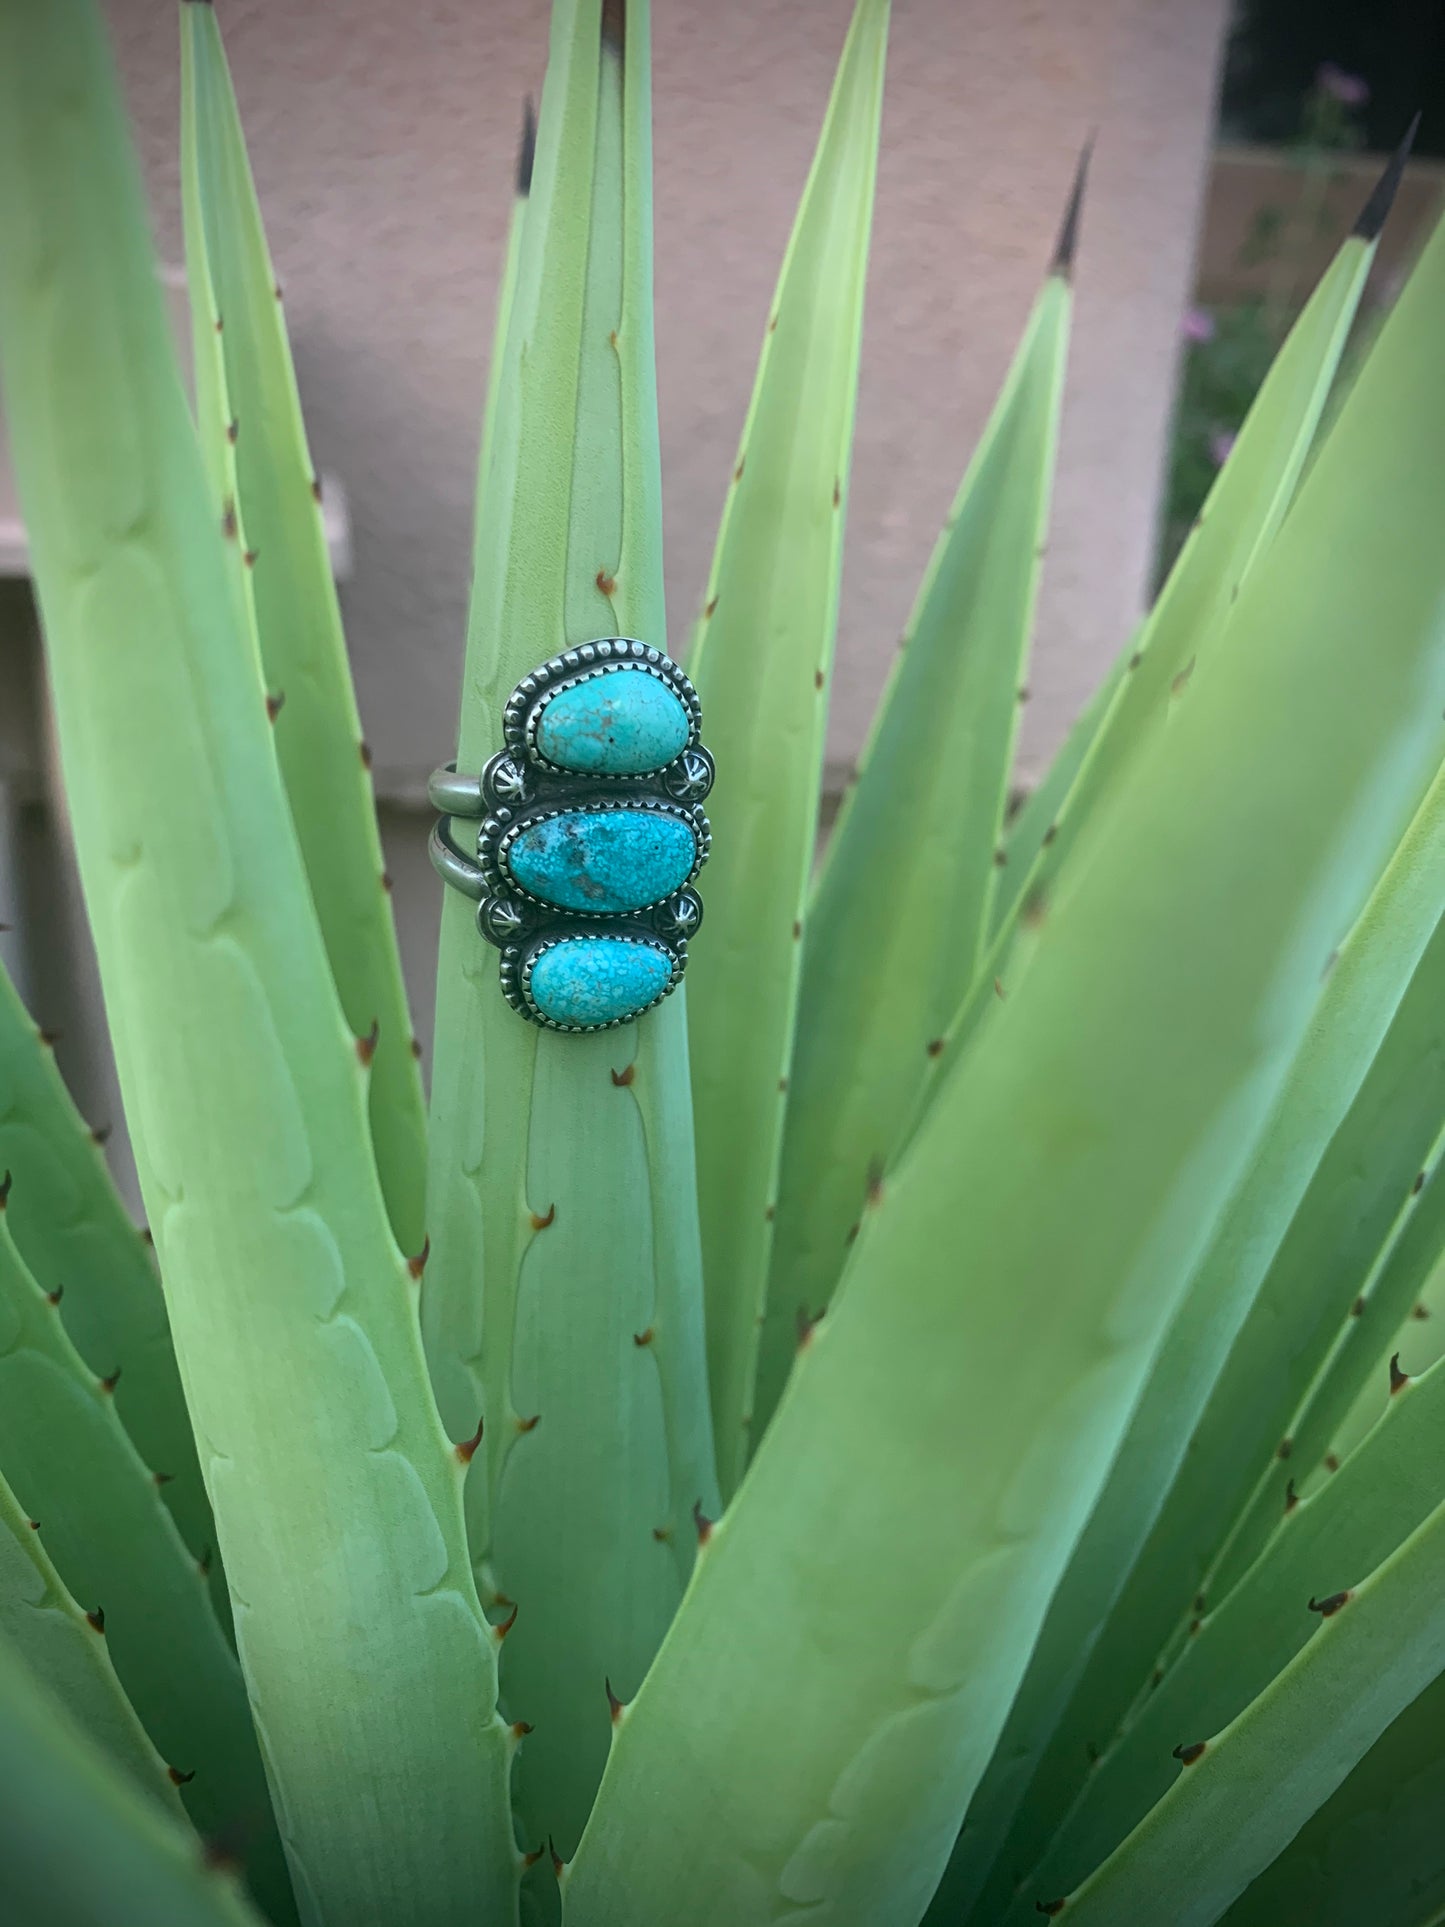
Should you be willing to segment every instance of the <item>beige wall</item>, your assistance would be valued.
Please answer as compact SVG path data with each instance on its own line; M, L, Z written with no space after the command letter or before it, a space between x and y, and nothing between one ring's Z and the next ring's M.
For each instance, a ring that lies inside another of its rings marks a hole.
M830 760L835 784L852 759L933 540L1038 286L1084 136L1098 134L1078 267L1075 348L1023 753L1026 772L1061 735L1138 612L1147 576L1176 357L1200 217L1225 0L895 0ZM545 0L222 0L222 19L290 320L315 454L349 498L353 570L343 594L364 722L370 738L419 1034L429 1035L437 887L424 864L426 771L452 751L464 615L473 456L521 98L539 88L547 38ZM672 641L681 646L706 568L772 286L847 21L848 0L655 0L658 338ZM136 119L164 258L179 260L176 20L168 0L104 0ZM97 1060L84 986L32 955L29 972L44 1023L64 1017L62 1060L96 1113L113 1112L113 1088ZM18 837L21 868L54 873L64 850L31 800ZM33 800L43 767L0 740L0 785ZM75 896L62 890L37 951L74 940ZM24 652L13 621L0 654Z

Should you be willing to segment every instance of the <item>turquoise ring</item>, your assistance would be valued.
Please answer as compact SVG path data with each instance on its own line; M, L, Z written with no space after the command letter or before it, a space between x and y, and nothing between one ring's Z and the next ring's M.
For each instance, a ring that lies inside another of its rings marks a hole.
M701 708L690 680L664 653L635 639L612 637L589 641L546 662L519 682L503 708L503 747L475 777L449 767L433 772L428 793L438 817L429 849L442 879L478 903L478 929L499 951L502 992L519 1015L548 1029L581 1033L629 1023L669 994L683 975L689 939L701 925L702 903L692 886L709 853L711 832L701 805L713 783L714 763L700 741ZM476 824L463 841L457 825Z

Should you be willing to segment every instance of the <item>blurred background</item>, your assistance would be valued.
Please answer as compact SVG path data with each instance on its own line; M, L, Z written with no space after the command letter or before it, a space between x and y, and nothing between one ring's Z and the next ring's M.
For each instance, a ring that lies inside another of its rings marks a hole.
M1036 293L1083 141L1097 136L1076 273L1077 319L1019 772L1022 786L1036 776L1135 622L1200 504L1276 345L1416 108L1422 128L1364 310L1367 337L1440 205L1445 179L1445 0L895 0L827 779L834 798L857 752L927 556ZM539 91L546 46L546 0L313 0L226 0L223 25L293 339L313 451L321 471L418 1034L429 1037L439 888L426 861L426 774L453 753L479 415L522 102ZM655 0L656 297L671 647L681 655L703 583L772 289L849 16L848 0ZM120 1118L49 743L25 538L0 428L0 927L0 949L97 1127ZM174 10L162 0L105 0L142 150L162 262L179 265L178 52ZM179 276L167 274L179 339L188 334Z

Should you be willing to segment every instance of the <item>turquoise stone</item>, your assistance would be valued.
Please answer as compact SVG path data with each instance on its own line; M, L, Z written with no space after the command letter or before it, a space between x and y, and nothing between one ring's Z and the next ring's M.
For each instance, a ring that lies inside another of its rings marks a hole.
M561 1025L604 1025L634 1016L652 1004L665 990L673 968L669 955L658 945L612 937L567 937L543 952L531 970L530 993L538 1009L548 1020Z
M557 767L581 773L609 776L639 775L661 769L681 754L690 739L690 716L677 694L657 677L641 669L623 669L589 678L542 701L534 738L542 757Z
M697 861L697 840L691 825L679 817L647 810L619 808L597 811L571 810L543 819L522 830L506 849L505 864L516 883L533 897L561 909L598 915L629 914L660 901L684 885Z

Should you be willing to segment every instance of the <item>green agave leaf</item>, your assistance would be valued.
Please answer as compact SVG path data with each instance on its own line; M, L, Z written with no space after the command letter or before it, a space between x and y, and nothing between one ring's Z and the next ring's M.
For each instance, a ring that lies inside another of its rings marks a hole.
M535 160L536 126L531 100L525 101L523 127L519 145L513 197L501 274L498 285L478 462L476 507L479 511L484 502L496 418L499 412L507 333L514 304L521 257L521 246ZM474 532L474 546L485 538L480 522Z
M1071 306L1068 267L1083 178L1081 165L1061 253L1038 299L1004 388L939 539L855 782L845 799L807 915L799 1005L803 1013L792 1056L769 1296L754 1410L755 1435L770 1415L793 1361L797 1316L822 1310L843 1265L849 1229L864 1209L870 1170L885 1166L918 1098L929 1056L977 968L999 875L1007 792L1047 516Z
M187 412L154 270L138 176L97 11L86 0L2 0L0 33L0 371L48 647L58 729L86 898L178 1356L234 1600L237 1644L305 1917L363 1927L414 1912L440 1924L512 1913L519 1865L506 1802L512 1739L494 1711L495 1647L473 1589L462 1514L460 1469L430 1397L408 1270L391 1237L368 1134L366 1071L337 999L290 819L258 679L225 567L224 542Z
M1176 1475L1194 1484L1200 1476L1186 1455L1201 1452L1200 1418L1255 1301L1345 1112L1382 1063L1414 1065L1440 996L1438 909L1445 896L1445 774L1434 783L1327 975L1299 1052L1242 1182L1218 1219L1155 1364L1103 1492L1053 1602L1031 1666L934 1909L939 1920L973 1900L985 1920L1005 1910L1022 1870L1033 1866L1126 1710L1174 1618L1193 1619L1199 1576L1181 1555L1185 1576L1169 1568L1139 1602L1125 1587ZM1274 1360L1291 1345L1298 1315L1291 1305L1262 1307L1258 1315ZM1277 1522L1290 1466L1272 1486L1269 1527ZM1219 1425L1227 1433L1254 1422L1220 1408ZM1139 1612L1162 1619L1150 1642L1139 1626ZM1276 1437L1270 1433L1261 1446L1273 1465Z
M1193 657L1194 637L1207 635L1250 566L1266 548L1341 401L1347 367L1360 361L1354 322L1379 235L1390 210L1415 131L1413 125L1363 207L1353 231L1262 384L1238 441L1156 604L1074 726L1043 779L1028 796L1007 841L1008 860L995 897L994 935L999 936L1040 871L1042 851L1077 833L1084 813L1133 752L1133 735L1159 713L1163 684ZM1156 653L1150 673L1132 686L1148 649Z
M1439 1817L1445 1806L1445 1676L1443 1672L1389 1727L1284 1850L1222 1916L1225 1927L1358 1927L1364 1920L1385 1927L1431 1927L1445 1908L1445 1857L1439 1845Z
M1181 1768L1175 1783L1128 1838L1066 1901L1071 1925L1167 1917L1179 1927L1208 1927L1287 1846L1397 1718L1445 1669L1445 1618L1438 1606L1445 1575L1445 1506L1440 1507L1364 1582L1325 1602L1331 1609L1303 1649L1265 1691Z
M8 1230L27 1265L46 1291L64 1291L62 1323L94 1376L120 1375L113 1395L116 1409L143 1460L168 1475L163 1495L193 1553L198 1555L214 1536L156 1268L110 1177L94 1132L82 1121L59 1074L53 1054L21 1003L7 975L0 969L0 1175L9 1170L14 1186L7 1217Z
M704 886L711 921L690 968L691 1031L713 1417L724 1493L734 1488L747 1459L800 976L805 901L814 854L834 643L888 22L888 0L859 0L779 279L689 666L702 698L705 734L720 773L709 807L715 842Z
M1226 618L1250 571L1267 552L1296 492L1376 250L1373 234L1357 232L1344 243L1283 345L1241 428L1237 441L1156 602L1110 674L1110 697L1087 744L1072 741L1065 760L1081 749L1076 773L1046 825L1031 819L1029 843L1006 847L1014 918L1000 922L968 996L954 1016L932 1065L934 1080L963 1048L995 996L995 983L1011 994L1029 966L1038 938L1037 926L1019 912L1050 894L1083 829L1105 800L1117 798L1137 757L1168 735L1197 663L1229 634ZM1379 232L1375 215L1365 225Z
M1085 760L1104 721L1112 709L1121 682L1129 672L1128 664L1140 646L1137 634L1114 661L1103 681L1075 720L1042 779L1028 793L1005 832L1006 863L999 871L993 899L990 939L1012 921L1028 877L1049 833L1077 780Z
M536 1726L517 1763L517 1807L529 1841L551 1834L564 1851L577 1839L608 1752L608 1688L634 1690L676 1605L692 1561L690 1506L715 1503L703 1347L701 1275L682 991L630 1029L576 1036L535 1030L507 1008L470 905L451 892L443 914L433 1095L432 1247L423 1311L441 1407L459 1432L486 1412L486 1438L468 1488L472 1542L502 1610L519 1614L505 1646L503 1683L509 1714ZM664 642L660 484L652 326L649 12L645 4L566 0L555 9L533 176L480 502L458 767L475 771L501 743L500 712L513 684L550 655L593 638L618 634Z
M198 380L198 426L222 500L239 519L248 597L275 716L276 750L327 952L347 1022L358 1036L378 1027L367 1103L382 1185L397 1242L409 1253L422 1249L426 1143L422 1085L402 978L368 769L321 515L319 480L308 449L276 275L269 254L214 6L186 0L182 7L182 163L189 277L198 371L219 362L220 383Z
M736 1502L711 1533L683 1604L638 1696L620 1719L602 1788L564 1889L571 1921L642 1926L675 1918L680 1894L703 1924L801 1913L830 1927L921 1915L1006 1715L1070 1550L1089 1514L1208 1231L1259 1139L1304 1034L1321 977L1440 764L1445 693L1445 570L1432 499L1445 480L1445 387L1437 379L1445 274L1442 236L1402 296L1312 476L1233 608L1230 643L1202 657L1168 729L1135 763L1127 807L1098 813L1046 908L1034 963L1015 994L996 1001L894 1172L875 1193L836 1303L810 1338Z
M1039 1864L1000 1918L1019 1923L1034 1916L1034 1900L1046 1901L1082 1881L1167 1791L1175 1775L1174 1749L1222 1729L1268 1686L1305 1644L1316 1624L1305 1602L1328 1598L1381 1563L1433 1512L1440 1499L1440 1466L1445 1449L1445 1372L1403 1384L1388 1415L1346 1467L1311 1498L1281 1510L1271 1542L1220 1608L1203 1614L1186 1649L1114 1745L1102 1754Z
M7 1634L0 1636L0 1854L4 1864L6 1920L10 1927L150 1927L262 1927L262 1918L244 1899L231 1872L208 1861L194 1835L177 1816L166 1813L85 1735L61 1700L41 1687Z
M1266 1491L1277 1520L1290 1478L1302 1484L1325 1447L1296 1455L1293 1433L1310 1392L1340 1341L1341 1327L1369 1322L1352 1308L1384 1286L1375 1303L1374 1340L1348 1356L1352 1372L1378 1360L1381 1343L1404 1315L1433 1239L1438 1197L1412 1187L1431 1152L1442 1104L1445 1060L1445 924L1435 930L1379 1051L1269 1261L1242 1327L1200 1410L1193 1400L1189 1449L1112 1611L1053 1749L1049 1790L1036 1780L1028 1809L1041 1815L1038 1844L1087 1771L1086 1747L1103 1748L1124 1720L1137 1693L1183 1649L1199 1597L1217 1604L1245 1561L1220 1566L1240 1520ZM1236 1253L1223 1241L1199 1282L1217 1287ZM1401 1270L1375 1262L1394 1237ZM1030 1848L1016 1842L1016 1858L1029 1865ZM1421 1233L1404 1242L1417 1217Z
M183 1821L184 1815L175 1782L145 1731L117 1677L107 1642L66 1588L41 1542L38 1527L21 1507L10 1485L0 1476L0 1633L36 1678L44 1683L91 1739L149 1799Z
M1445 1185L1428 1185L1445 1155L1444 1132L1433 1140L1419 1170L1411 1178L1390 1236L1362 1287L1363 1310L1346 1314L1330 1354L1288 1426L1289 1463L1299 1462L1298 1480L1320 1464L1334 1434L1373 1375L1383 1391L1395 1375L1386 1361L1394 1355L1413 1372L1419 1365L1409 1334L1387 1354L1379 1344L1381 1332L1393 1334L1420 1300L1421 1293L1445 1245ZM1217 1597L1228 1592L1271 1532L1283 1485L1277 1458L1268 1464L1246 1510L1234 1524L1208 1582Z
M1392 1377L1388 1363L1392 1357L1405 1364L1412 1375L1420 1375L1445 1354L1445 1252L1437 1252L1417 1299L1402 1323L1375 1355L1375 1371L1369 1375L1344 1416L1338 1420L1324 1461L1310 1473L1303 1472L1298 1489L1308 1493L1312 1481L1324 1480L1353 1452L1389 1406Z
M161 1499L155 1478L136 1453L114 1410L109 1384L90 1372L65 1334L54 1306L31 1276L9 1235L7 1209L0 1217L0 1468L70 1591L97 1617L125 1692L168 1765L195 1777L185 1788L186 1807L204 1834L240 1841L255 1891L282 1918L290 1917L290 1895L239 1669L211 1605L204 1571L188 1551Z

